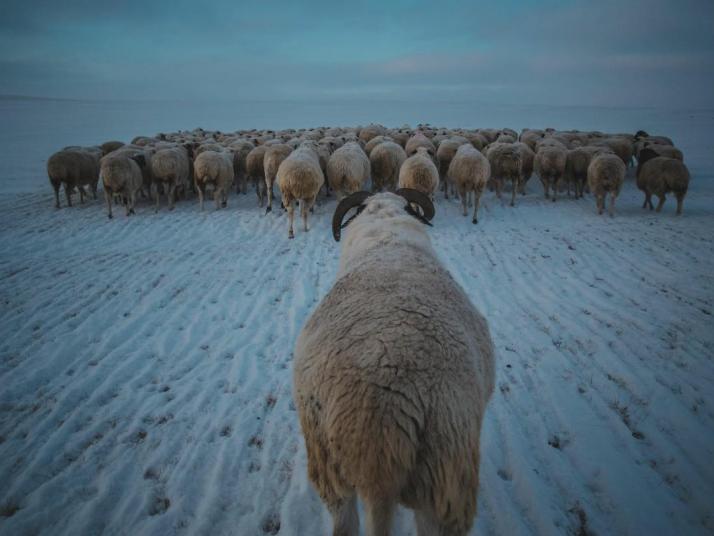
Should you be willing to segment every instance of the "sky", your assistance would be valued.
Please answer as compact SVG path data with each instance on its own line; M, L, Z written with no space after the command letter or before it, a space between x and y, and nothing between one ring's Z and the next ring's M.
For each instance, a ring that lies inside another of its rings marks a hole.
M220 101L243 100L370 100L467 101L553 105L714 107L714 0L493 1L363 2L320 1L307 3L258 0L247 2L216 0L209 3L179 0L3 0L0 21L0 94L83 99Z

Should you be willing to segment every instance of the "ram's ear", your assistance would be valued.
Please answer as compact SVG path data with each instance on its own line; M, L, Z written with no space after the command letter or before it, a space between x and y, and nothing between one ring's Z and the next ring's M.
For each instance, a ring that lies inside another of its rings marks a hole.
M364 202L372 193L364 191L358 191L344 198L337 206L333 215L332 224L332 230L334 239L339 242L341 237L341 229L345 226L342 222L347 212L353 208L361 206Z

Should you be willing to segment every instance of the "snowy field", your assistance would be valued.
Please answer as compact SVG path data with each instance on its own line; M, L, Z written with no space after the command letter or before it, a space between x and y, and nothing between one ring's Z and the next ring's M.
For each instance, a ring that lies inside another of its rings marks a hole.
M38 143L53 147L29 160L30 144L19 139L0 180L0 368L0 534L172 534L307 535L328 533L330 517L307 480L305 451L292 398L292 349L302 324L334 281L340 251L329 230L335 200L320 201L307 234L297 227L295 240L287 240L287 218L279 210L265 216L253 194L230 197L228 210L199 212L195 198L155 215L145 203L128 220L120 209L110 222L101 200L57 211L42 166L52 150L71 143L96 143L119 135L94 135L92 140L42 138ZM704 137L714 126L711 114L642 114L639 124L612 124L611 131L644 129L671 136L682 149L693 176L682 217L674 217L675 200L669 199L661 215L641 210L642 196L630 176L617 203L615 218L597 216L593 199L545 201L536 177L513 209L486 193L476 227L460 214L460 203L438 197L431 238L442 261L488 320L497 352L497 383L483 426L479 511L473 535L562 534L713 534L714 528L714 168L712 143ZM551 123L546 109L538 123L447 121L449 126L538 126L608 128L585 119ZM413 534L411 513L399 511L394 534ZM153 134L163 127L133 133ZM4 131L3 148L12 136Z

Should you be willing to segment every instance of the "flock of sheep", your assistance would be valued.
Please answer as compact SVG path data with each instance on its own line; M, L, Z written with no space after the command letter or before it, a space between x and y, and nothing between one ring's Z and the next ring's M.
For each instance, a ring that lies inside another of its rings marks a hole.
M517 192L525 193L525 185L535 170L541 180L546 198L554 199L562 188L580 198L588 188L596 200L598 212L603 213L606 197L610 197L611 216L628 167L637 158L637 185L645 194L645 206L653 208L651 195L659 197L659 212L668 192L675 193L679 215L690 178L681 153L669 138L640 131L635 134L524 129L519 135L511 129L445 129L422 125L392 129L377 125L353 128L329 128L223 132L198 129L135 139L129 144L113 141L91 147L67 147L51 156L46 167L59 209L59 188L64 184L68 206L73 192L78 189L82 203L88 186L96 199L97 181L102 180L110 219L114 197L123 202L127 215L134 213L137 197L153 195L158 211L161 193L168 197L169 210L173 208L175 199L196 192L202 209L207 188L212 189L216 207L225 207L232 187L245 194L249 182L254 183L261 208L267 200L267 211L271 211L276 182L289 217L289 237L293 237L294 203L299 201L305 231L309 212L321 190L328 196L332 190L338 198L365 189L370 179L372 192L410 187L433 197L441 185L445 196L459 194L465 216L468 206L473 206L473 223L477 223L479 201L485 187L494 188L499 199L505 183L511 183L511 206L515 205Z
M414 510L418 534L466 535L476 514L479 477L481 424L495 383L494 349L487 322L438 259L425 228L435 214L433 199L441 184L445 196L459 194L465 216L469 205L474 206L473 223L477 223L478 204L485 187L492 187L500 199L505 181L510 182L512 207L534 171L540 176L546 198L555 199L562 187L581 197L589 186L601 214L610 195L610 215L632 159L637 158L637 185L645 194L645 207L652 207L651 195L659 196L658 212L669 192L676 194L679 215L690 178L680 150L667 138L644 133L608 135L597 132L526 130L445 130L423 125L390 130L373 125L361 128L324 128L308 130L218 132L194 131L135 138L129 145L111 141L97 147L68 147L51 156L47 166L58 208L60 186L64 184L68 205L75 188L83 201L86 186L96 195L98 180L102 179L109 217L116 199L124 203L128 215L134 211L137 195L154 195L157 211L162 192L172 209L176 197L196 191L202 209L207 188L212 189L216 207L226 206L230 190L246 193L248 182L254 182L260 206L271 212L276 181L290 219L289 238L293 237L294 204L299 201L305 231L309 212L321 191L339 198L331 223L335 240L344 239L336 281L299 333L294 354L294 396L307 451L309 477L332 516L335 535L359 534L358 496L364 503L367 536L388 535L394 511L399 503Z

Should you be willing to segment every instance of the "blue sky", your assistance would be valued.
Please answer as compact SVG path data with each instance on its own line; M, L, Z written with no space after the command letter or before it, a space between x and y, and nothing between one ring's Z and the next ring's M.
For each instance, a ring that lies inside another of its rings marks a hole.
M639 105L713 106L714 84L714 1L647 0L585 2L581 1L417 2L240 2L134 1L4 1L0 21L0 93L75 98L213 100L264 99L412 99L426 101L453 100L530 104Z

